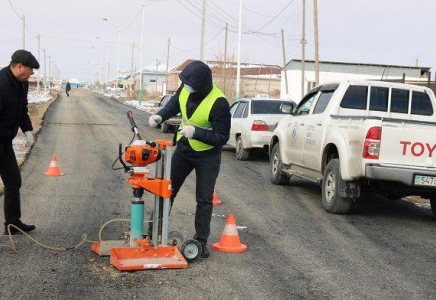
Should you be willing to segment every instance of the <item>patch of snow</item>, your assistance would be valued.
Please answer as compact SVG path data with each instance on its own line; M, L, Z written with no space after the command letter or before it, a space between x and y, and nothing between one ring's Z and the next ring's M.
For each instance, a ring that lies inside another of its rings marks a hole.
M13 141L13 145L25 145L27 141L25 137L23 136L17 135Z
M419 207L421 208L430 209L431 209L431 207L430 203L419 203L415 202L414 204Z
M156 66L157 68L157 72L160 73L166 73L167 67L163 62L159 61L159 63L157 67L155 63L153 63L143 68L142 71L144 73L156 73ZM137 71L137 74L141 73L139 72L141 71Z
M152 114L156 113L158 107L157 106L159 102L160 101L142 101L141 106L139 105L139 101L137 100L132 100L128 101L125 101L124 104L128 105L135 108Z
M78 79L74 78L70 78L72 79L68 80L70 84L81 84L81 83Z
M41 91L39 94L38 92L34 90L30 90L28 93L28 103L31 104L33 103L34 104L42 103L50 101L52 98L52 97L48 91L47 92Z

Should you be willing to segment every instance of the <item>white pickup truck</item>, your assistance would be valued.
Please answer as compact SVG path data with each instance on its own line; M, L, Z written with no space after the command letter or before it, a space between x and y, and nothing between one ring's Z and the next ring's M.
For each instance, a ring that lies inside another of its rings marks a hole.
M295 108L288 104L283 104L281 110L289 114L281 120L274 132L270 144L270 157L271 179L274 184L287 184L291 176L297 176L322 184L322 203L325 210L331 213L346 214L364 191L377 192L393 200L412 195L430 199L432 211L436 216L436 101L434 93L429 88L403 84L372 81L346 81L321 85L311 90Z

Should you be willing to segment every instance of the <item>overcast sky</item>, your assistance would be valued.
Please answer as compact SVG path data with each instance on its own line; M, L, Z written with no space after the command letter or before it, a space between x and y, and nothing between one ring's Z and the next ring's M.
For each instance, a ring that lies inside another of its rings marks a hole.
M318 0L320 47L320 60L407 65L414 65L417 57L421 66L436 67L436 0ZM122 30L121 43L120 69L128 70L131 64L132 42L136 43L134 65L139 69L139 51L142 17L140 13L143 0L126 0L122 1L102 0L49 1L45 0L10 0L19 15L25 14L27 27L26 36L26 48L37 55L37 40L32 35L41 34L41 46L57 65L64 79L76 78L89 81L106 61L106 47L109 46L109 59L111 67L111 77L115 75L117 26L103 21L103 17L119 24ZM245 33L242 44L243 62L271 64L282 64L280 28L284 28L287 59L301 58L302 0L244 0L243 20ZM156 59L166 62L167 41L171 36L170 67L175 66L190 58L199 58L201 20L200 15L202 0L149 0L145 2L144 66L155 64ZM228 52L237 54L237 40L238 0L207 0L207 14L205 59L213 59L224 52L224 26L227 21L230 27ZM0 0L0 65L6 65L14 51L22 48L22 23L7 0ZM313 1L306 0L307 59L314 59L313 36Z

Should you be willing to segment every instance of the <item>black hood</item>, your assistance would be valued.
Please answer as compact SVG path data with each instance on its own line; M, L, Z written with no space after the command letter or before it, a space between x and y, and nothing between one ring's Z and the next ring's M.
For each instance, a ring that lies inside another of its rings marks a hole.
M205 96L210 93L213 87L212 73L210 68L202 61L194 61L185 67L179 76L180 80L185 84L192 86L201 96Z

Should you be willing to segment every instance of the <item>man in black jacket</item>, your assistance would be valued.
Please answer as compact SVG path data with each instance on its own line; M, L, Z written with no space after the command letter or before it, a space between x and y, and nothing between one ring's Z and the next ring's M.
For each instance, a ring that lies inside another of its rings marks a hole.
M193 169L196 173L196 199L197 205L195 219L195 227L196 233L194 238L202 244L202 258L210 256L207 246L207 240L210 234L210 225L213 206L212 202L215 184L220 170L222 148L227 142L229 138L231 119L229 104L223 93L213 84L211 69L201 61L195 61L185 67L179 76L182 82L177 92L163 109L149 119L150 126L155 127L179 113L182 113L182 122L178 136L177 148L172 159L172 171L171 176L173 192L171 199L172 204L183 183Z
M18 50L12 56L12 60L8 66L0 70L0 175L4 185L4 196L5 234L7 234L7 225L12 224L27 232L31 231L35 229L35 225L27 225L21 222L21 212L20 197L21 177L20 172L12 145L12 141L17 134L19 128L23 131L27 140L26 146L31 146L34 142L32 134L33 129L27 108L28 80L33 73L33 69L39 69L39 64L36 59L30 52L23 50ZM15 234L19 231L11 227L11 234Z

